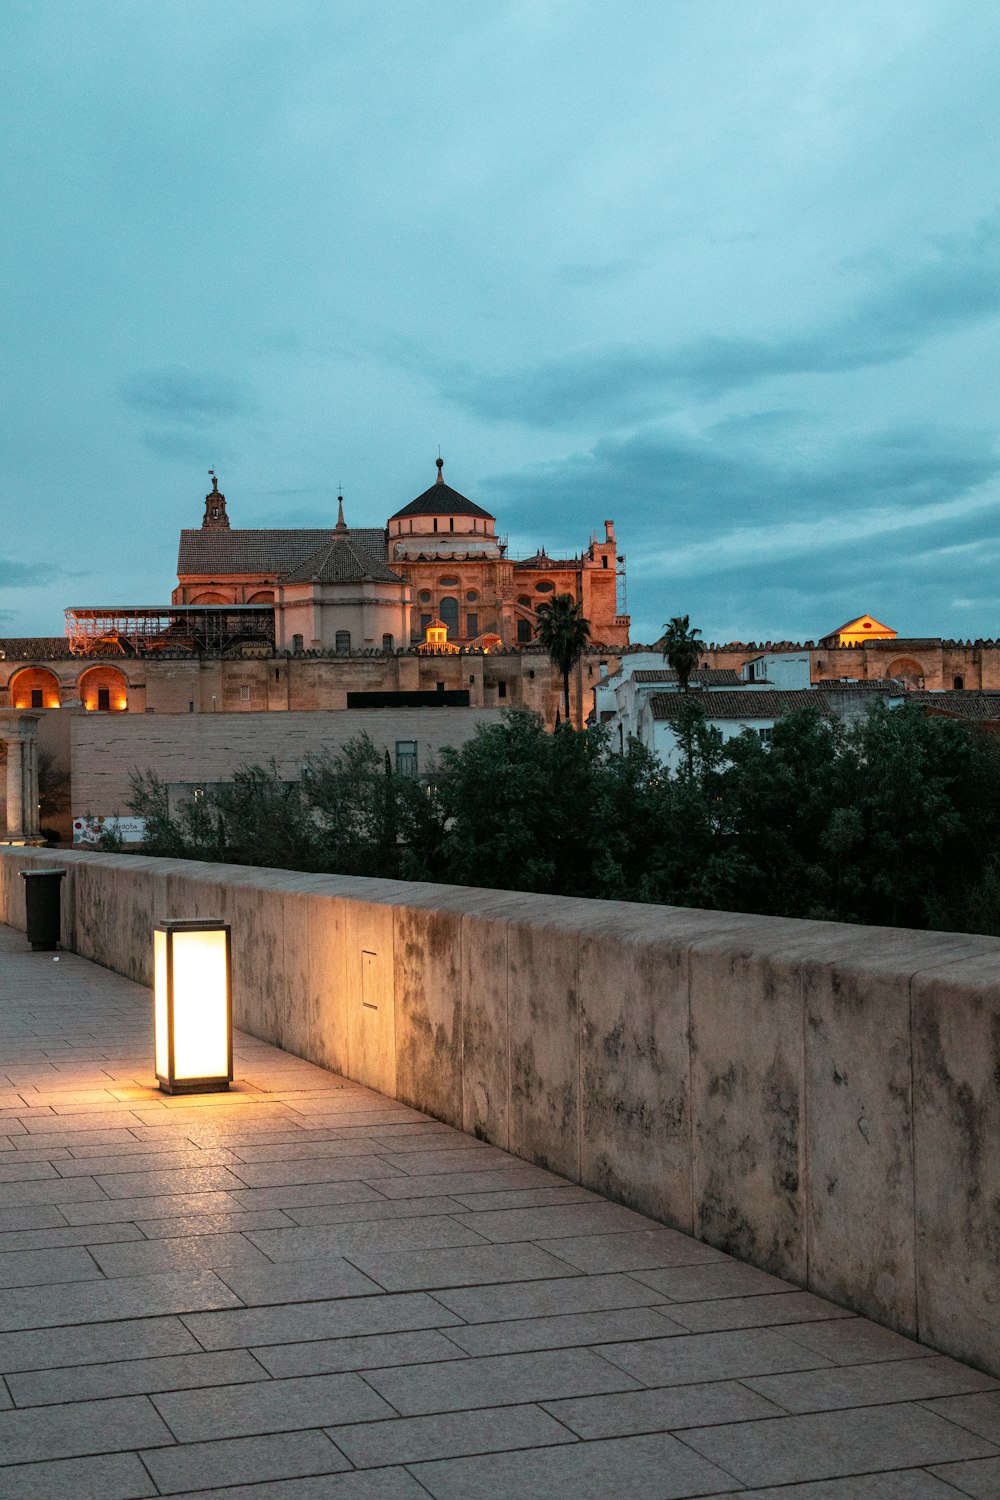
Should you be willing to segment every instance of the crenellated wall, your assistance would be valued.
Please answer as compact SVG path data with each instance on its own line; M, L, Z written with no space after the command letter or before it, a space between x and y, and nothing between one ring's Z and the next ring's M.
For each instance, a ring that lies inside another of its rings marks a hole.
M24 927L22 868L66 867L64 941L86 957L149 984L152 921L163 915L220 915L232 922L236 1024L256 1035L390 1094L956 1356L1000 1373L1000 940L449 887L287 873L134 857L15 850L0 852L0 916Z

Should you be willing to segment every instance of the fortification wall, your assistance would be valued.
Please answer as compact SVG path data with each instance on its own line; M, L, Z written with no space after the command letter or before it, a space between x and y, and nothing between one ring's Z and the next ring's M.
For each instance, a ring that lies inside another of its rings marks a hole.
M152 922L163 915L219 915L233 923L235 1019L244 1030L403 1100L936 1347L1000 1375L1000 940L438 886L319 876L121 856L12 850L0 853L0 912L12 926L24 927L22 868L66 867L65 943L90 959L149 984Z

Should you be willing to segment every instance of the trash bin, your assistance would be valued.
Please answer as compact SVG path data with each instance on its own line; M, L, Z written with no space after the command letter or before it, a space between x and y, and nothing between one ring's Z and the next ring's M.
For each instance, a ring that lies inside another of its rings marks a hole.
M56 948L60 938L61 921L60 883L66 874L66 869L46 869L31 871L21 871L21 877L25 881L27 937L33 951L51 951Z

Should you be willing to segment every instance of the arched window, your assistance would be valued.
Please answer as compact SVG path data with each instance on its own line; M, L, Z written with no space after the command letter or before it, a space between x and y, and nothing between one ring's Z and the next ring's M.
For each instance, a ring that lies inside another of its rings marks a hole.
M953 686L954 690L964 690L964 677L961 675L955 675L953 679Z
M385 633L382 637L382 650L386 653L392 653L394 650L394 636L390 633Z
M51 671L41 668L27 668L17 673L10 683L10 699L12 708L58 708L60 704L60 687L58 679Z
M531 641L532 637L532 631L530 622L524 619L517 620L517 639L519 643L526 643Z
M127 680L122 672L113 667L95 667L85 671L80 678L78 688L79 695L85 709L89 711L100 711L119 712L127 709Z
M458 600L451 596L445 596L439 601L438 612L440 619L448 628L450 634L458 634L459 610Z
M517 603L521 606L529 609L533 608L533 601L528 595L522 595L518 596Z
M351 650L351 632L344 630L337 630L335 637L335 649L338 654L349 654Z

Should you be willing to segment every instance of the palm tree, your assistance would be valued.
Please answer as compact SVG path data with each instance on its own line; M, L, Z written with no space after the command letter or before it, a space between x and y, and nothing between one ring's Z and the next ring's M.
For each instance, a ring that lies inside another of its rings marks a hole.
M589 623L581 614L581 605L568 594L561 594L537 607L538 629L538 640L548 651L552 663L562 674L563 684L564 722L570 723L569 675L581 656L589 641L590 631Z
M662 642L664 659L677 674L679 685L686 693L689 689L689 678L701 657L703 649L701 642L697 639L701 634L700 629L690 626L688 615L672 618L665 624Z

